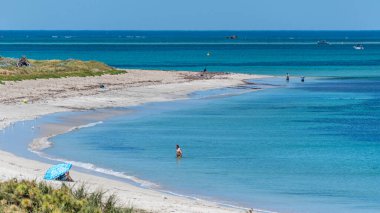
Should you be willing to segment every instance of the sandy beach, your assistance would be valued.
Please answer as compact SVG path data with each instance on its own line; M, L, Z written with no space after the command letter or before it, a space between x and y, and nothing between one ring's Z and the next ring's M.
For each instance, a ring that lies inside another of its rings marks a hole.
M244 80L249 79L262 78L266 76L239 74L227 74L223 73L211 74L201 77L198 73L186 72L153 71L141 70L126 70L126 74L114 75L108 75L93 77L75 77L55 79L28 80L16 82L6 82L0 86L0 130L17 121L28 120L51 113L102 108L136 106L144 103L168 101L186 99L191 92L218 88L238 86L244 84ZM148 189L140 188L127 183L73 171L72 175L80 182L86 183L95 189L99 188L118 195L120 204L146 210L150 212L244 212L248 209L227 207L210 201L200 200L171 195ZM5 180L13 178L42 180L44 172L50 165L16 156L0 150L0 179ZM43 136L47 138L69 130L73 127L67 127L49 131ZM37 143L37 147L42 145Z

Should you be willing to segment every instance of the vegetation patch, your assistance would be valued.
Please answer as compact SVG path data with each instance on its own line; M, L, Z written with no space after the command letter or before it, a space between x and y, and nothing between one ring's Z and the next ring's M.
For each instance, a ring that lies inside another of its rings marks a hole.
M63 212L82 213L141 213L145 211L128 208L118 207L116 204L116 197L113 195L109 196L105 196L105 193L101 191L87 192L85 184L78 187L69 187L64 184L57 188L50 186L44 182L28 181L19 181L14 179L0 183L0 212L3 213L13 212L26 213L32 212L45 213L59 213Z
M0 57L0 81L15 81L33 79L62 78L60 77L75 77L98 76L106 74L118 74L125 73L125 71L119 70L100 62L94 61L85 61L69 59L70 60L29 60L24 57L20 59L8 58Z

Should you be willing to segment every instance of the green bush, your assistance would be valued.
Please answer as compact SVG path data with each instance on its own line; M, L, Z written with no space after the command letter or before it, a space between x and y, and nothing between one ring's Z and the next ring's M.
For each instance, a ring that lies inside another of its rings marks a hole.
M23 212L54 213L68 212L77 213L121 213L144 212L130 208L118 207L116 203L116 195L106 196L103 191L88 192L85 185L71 188L63 184L58 188L54 188L44 182L28 181L23 180L21 181L15 179L0 183L0 213L16 212L25 213Z
M50 78L73 77L98 76L106 74L110 74L112 75L124 73L126 71L118 70L103 63L95 61L85 61L69 59L70 60L29 60L30 66L17 67L17 59L9 58L0 58L0 82L5 81L14 81L32 79L45 79Z

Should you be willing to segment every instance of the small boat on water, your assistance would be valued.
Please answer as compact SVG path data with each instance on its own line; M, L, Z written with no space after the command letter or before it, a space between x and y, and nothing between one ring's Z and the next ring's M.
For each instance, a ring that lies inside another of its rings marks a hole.
M356 50L364 50L364 46L361 44L356 44L358 45L354 45L353 48Z
M321 40L317 42L317 45L322 45L320 46L326 45L330 45L330 43L329 43L325 40Z
M234 40L238 38L238 36L237 35L234 35L230 36L226 36L226 39L229 39Z

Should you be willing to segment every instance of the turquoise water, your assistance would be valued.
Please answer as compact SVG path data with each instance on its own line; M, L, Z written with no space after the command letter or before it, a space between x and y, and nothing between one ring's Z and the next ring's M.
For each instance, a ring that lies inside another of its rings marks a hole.
M379 131L380 119L379 78L367 78L363 79L311 79L305 84L293 83L273 89L222 98L205 98L207 94L194 94L193 100L170 103L149 104L138 108L136 114L106 121L102 124L53 138L54 147L45 151L50 155L82 162L89 162L103 168L111 169L151 181L160 185L161 189L183 194L223 201L231 201L235 204L283 212L373 212L380 211L380 158ZM177 162L174 156L176 144L180 144L184 152L184 158ZM283 79L270 79L263 82L283 85Z
M158 189L186 195L210 199L232 204L283 212L380 212L380 77L380 32L133 32L59 32L0 32L0 51L3 56L15 56L24 55L40 59L65 58L96 59L122 68L133 68L187 70L201 70L206 64L211 71L217 70L279 75L286 73L306 75L306 83L293 76L288 84L283 77L255 80L264 90L240 94L245 89L225 89L193 93L190 100L165 103L153 103L134 108L134 114L111 119L90 128L85 128L53 138L54 146L44 152L53 157L91 164L123 174L131 175L158 185ZM175 144L180 144L184 152L184 159L175 160ZM315 45L315 41L322 39L330 40L333 45L321 47ZM351 46L356 43L364 43L365 51L355 51ZM225 40L224 35L239 34L239 40ZM205 56L207 52L213 53L210 57ZM145 185L157 189L157 185ZM314 78L309 76L328 76ZM267 85L276 85L272 89ZM65 35L73 35L68 39Z
M203 70L206 65L210 71L219 71L282 75L287 72L296 75L319 76L376 76L380 66L380 31L367 31L357 32L341 31L337 32L331 31L323 32L313 31L309 32L297 31L245 31L241 32L227 31L204 32L200 31L184 31L180 32L172 31L0 31L0 56L17 57L24 55L30 58L41 59L67 59L72 58L86 60L98 60L120 68L156 69L171 70L187 70L196 71ZM352 46L358 43L363 43L366 51L355 51ZM332 43L328 46L317 46L316 42L323 39ZM238 40L229 40L224 37L237 34ZM211 56L206 56L209 51Z

